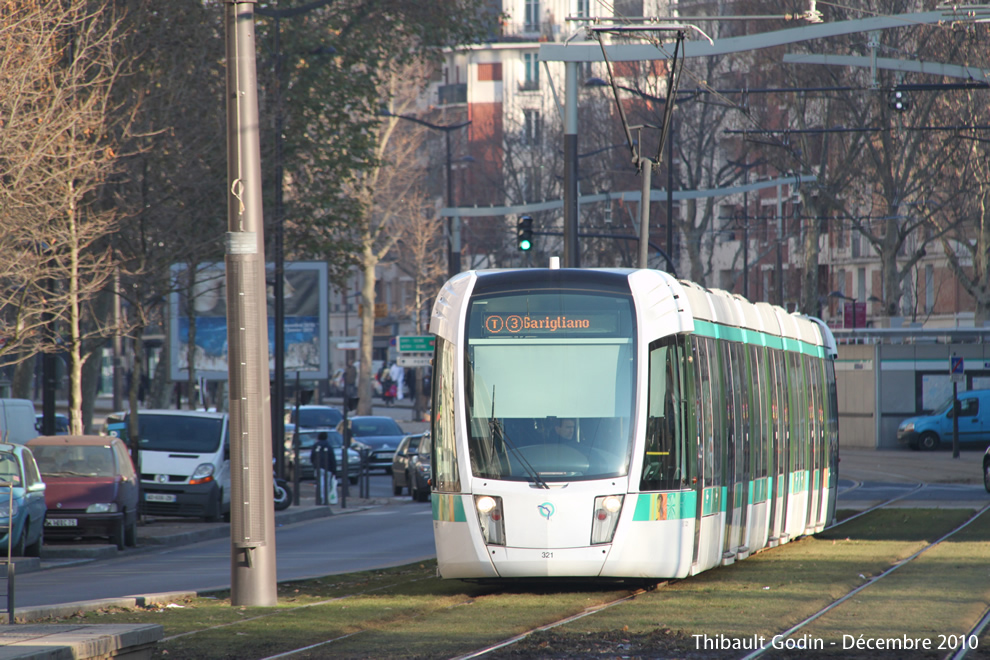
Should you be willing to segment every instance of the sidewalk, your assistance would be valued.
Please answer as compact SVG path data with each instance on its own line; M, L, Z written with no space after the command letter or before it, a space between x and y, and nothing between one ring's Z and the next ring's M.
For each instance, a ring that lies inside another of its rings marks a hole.
M976 484L983 484L982 460L985 449L979 448L961 449L959 458L953 458L951 449L943 448L929 452L900 449L853 449L840 447L839 477L845 479L891 483L898 482Z

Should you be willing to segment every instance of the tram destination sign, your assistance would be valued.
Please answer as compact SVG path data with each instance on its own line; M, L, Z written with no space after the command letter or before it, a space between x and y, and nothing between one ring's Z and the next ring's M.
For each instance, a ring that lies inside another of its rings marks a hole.
M426 335L424 336L398 336L396 349L400 352L433 352L436 338L432 335Z
M489 313L483 316L484 333L487 337L520 335L531 336L551 336L557 334L566 336L593 335L613 336L619 331L618 316L614 313L595 312L591 313L539 315L525 314Z

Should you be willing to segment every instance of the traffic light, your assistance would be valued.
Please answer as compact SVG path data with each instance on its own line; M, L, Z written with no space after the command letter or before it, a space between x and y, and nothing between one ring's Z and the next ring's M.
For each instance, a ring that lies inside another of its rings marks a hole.
M909 109L910 105L909 99L905 91L894 89L891 93L888 100L888 104L890 108L898 112L903 112Z
M520 216L517 221L517 246L520 251L528 251L532 248L533 242L533 218L529 216Z

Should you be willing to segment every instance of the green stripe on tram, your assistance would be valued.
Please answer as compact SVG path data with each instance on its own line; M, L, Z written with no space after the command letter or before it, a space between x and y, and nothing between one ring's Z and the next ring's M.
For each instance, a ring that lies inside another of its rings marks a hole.
M437 521L454 522L466 522L466 516L463 504L463 500L461 494L441 493L434 492L431 497L433 520Z
M752 329L735 327L704 320L694 319L694 334L720 339L807 354L813 357L821 358L825 357L824 347L807 343L801 340L771 334Z

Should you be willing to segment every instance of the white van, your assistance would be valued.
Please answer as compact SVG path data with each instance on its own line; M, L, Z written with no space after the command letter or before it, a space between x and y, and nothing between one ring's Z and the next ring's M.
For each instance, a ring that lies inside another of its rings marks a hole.
M0 442L15 444L24 444L39 435L36 425L36 414L34 403L27 399L1 398L0 403Z
M229 421L227 413L161 409L163 410L139 410L139 470L141 481L141 509L144 514L167 516L192 516L214 521L228 517L230 508ZM127 414L107 426L108 433L127 439Z

